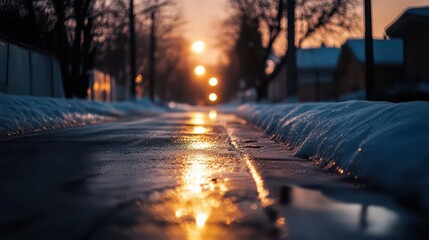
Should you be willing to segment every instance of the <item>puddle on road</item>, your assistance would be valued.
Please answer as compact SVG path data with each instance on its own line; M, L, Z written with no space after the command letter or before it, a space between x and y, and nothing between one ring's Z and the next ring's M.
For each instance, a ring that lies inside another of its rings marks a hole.
M210 227L206 228L206 222L224 225L229 225L242 217L242 214L234 203L237 199L234 197L226 197L225 195L229 190L229 179L221 177L222 173L227 171L227 169L217 166L216 162L218 159L202 154L197 154L189 157L183 172L180 182L180 187L177 189L176 202L173 206L177 222L185 223L185 229L189 235L187 239L197 239L204 234L204 232L216 235L218 234L211 232Z
M421 239L422 233L427 236L427 229L428 225L414 216L401 211L399 207L395 208L395 204L389 199L367 193L364 196L360 195L355 196L350 192L348 196L344 197L344 192L330 192L329 197L320 191L293 186L285 186L271 189L270 196L276 199L279 204L279 212L287 219L289 234L290 238L321 239L319 235L323 235L322 239L366 238L389 239L403 239L405 236L410 239ZM308 232L304 229L312 229Z
M222 236L227 236L231 237L231 232L228 225L239 223L245 214L238 207L236 203L239 199L233 195L227 195L231 190L229 178L224 176L236 171L229 165L223 163L227 160L213 154L197 151L200 150L213 150L217 143L211 139L203 136L210 131L207 125L216 120L217 114L216 110L212 110L206 115L196 112L191 120L193 127L193 133L197 135L190 140L188 145L190 154L186 158L181 178L178 180L179 186L173 194L175 199L174 203L170 206L175 214L175 222L179 223L187 234L187 239L199 239L216 238Z

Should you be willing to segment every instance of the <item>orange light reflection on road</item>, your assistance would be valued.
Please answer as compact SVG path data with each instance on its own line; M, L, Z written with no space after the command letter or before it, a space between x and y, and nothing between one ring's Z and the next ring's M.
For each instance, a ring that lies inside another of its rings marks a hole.
M194 113L191 120L191 123L195 125L201 125L205 124L205 119L203 118L205 118L204 114L200 113Z
M187 239L203 239L214 234L220 234L225 230L219 227L219 223L228 225L242 218L243 214L234 203L229 196L225 196L229 189L230 182L228 178L222 177L223 174L233 171L222 164L225 161L219 156L210 153L213 148L217 147L211 136L205 135L209 130L207 126L209 120L216 118L217 114L214 109L208 113L195 112L190 120L193 135L185 139L189 142L187 146L188 150L185 155L185 162L180 170L182 173L178 180L179 186L176 191L177 197L173 197L173 217L182 225L182 229L186 231Z
M181 185L177 207L175 211L175 215L177 219L193 219L195 224L187 226L188 236L192 239L197 236L203 231L207 223L211 217L222 221L227 224L236 221L237 209L231 202L223 197L228 190L228 181L221 179L217 179L214 175L218 173L219 169L213 166L216 165L215 157L204 154L196 154L190 156L188 160L181 179ZM222 211L217 210L222 207Z
M249 157L248 155L244 155L243 157L251 175L256 185L258 196L260 200L263 207L267 207L273 204L275 202L269 196L269 192L265 187L263 179L256 169ZM236 142L232 140L231 144L237 149L239 148Z
M195 126L193 129L193 133L196 134L203 134L207 132L208 131L205 127L201 126Z
M207 220L208 216L206 213L202 212L201 212L197 214L196 219L196 223L198 228L200 228L204 227L205 224Z
M208 130L207 128L203 126L206 122L206 118L205 114L197 112L193 114L191 121L192 124L195 125L192 132L195 134L203 134L207 132Z
M247 201L247 195L237 194L234 191L243 184L241 174L247 174L247 170L239 158L226 154L220 154L213 148L230 149L230 144L223 141L219 141L217 136L213 134L201 134L213 128L213 122L209 121L210 115L217 117L216 110L211 110L208 117L206 112L192 114L188 122L189 126L183 130L185 134L177 143L185 143L185 149L181 148L173 156L175 165L173 170L177 177L172 174L165 180L171 181L173 177L177 186L164 190L154 191L150 196L150 202L143 201L138 205L143 213L147 212L156 217L163 226L168 226L157 232L166 236L176 236L170 238L189 239L239 239L242 233L235 230L237 225L246 219L247 211L260 211L259 204L256 199L250 201L250 210L247 204L241 205L242 200ZM153 231L153 228L144 222L136 231ZM240 231L250 232L254 230L245 226ZM259 194L262 179L257 179ZM281 218L276 224L284 223ZM263 198L267 196L263 194L258 195ZM189 134L191 131L200 135ZM238 182L235 173L239 174ZM205 124L191 124L201 122ZM256 174L252 171L252 176Z
M203 118L194 118L191 120L192 124L199 125L203 125L205 122Z
M213 144L208 142L204 142L196 141L197 142L192 142L189 144L189 148L194 150L198 150L209 149L213 147Z

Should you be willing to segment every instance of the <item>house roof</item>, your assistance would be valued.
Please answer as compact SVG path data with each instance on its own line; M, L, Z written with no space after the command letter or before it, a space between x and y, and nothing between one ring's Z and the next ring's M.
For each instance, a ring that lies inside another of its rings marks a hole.
M415 8L411 8L405 11L405 14L416 16L422 17L429 18L429 6L424 6L426 7Z
M338 48L332 48L320 47L322 48L302 49L297 49L297 67L300 69L333 69L337 66L341 50Z
M422 26L417 26L423 24L428 27L429 23L429 6L424 6L426 7L410 8L404 11L397 20L392 23L386 30L386 34L389 36L396 37L404 35L408 31L414 31L416 30L409 27L422 28Z
M374 63L377 65L402 65L404 62L404 51L403 42L401 39L397 39L385 40L378 39L373 41L374 43ZM349 39L342 47L348 47L360 63L365 63L365 39Z

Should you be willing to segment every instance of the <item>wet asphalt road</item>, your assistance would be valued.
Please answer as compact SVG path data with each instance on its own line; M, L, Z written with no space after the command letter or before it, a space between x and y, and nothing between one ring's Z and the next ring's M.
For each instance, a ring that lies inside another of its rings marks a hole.
M126 119L115 122L70 129L66 129L11 139L0 142L0 239L276 239L280 238L305 239L427 239L428 229L426 218L401 207L387 196L370 191L358 184L350 182L337 174L325 172L304 159L294 158L282 144L275 143L258 131L249 127L233 116L202 113L164 113Z

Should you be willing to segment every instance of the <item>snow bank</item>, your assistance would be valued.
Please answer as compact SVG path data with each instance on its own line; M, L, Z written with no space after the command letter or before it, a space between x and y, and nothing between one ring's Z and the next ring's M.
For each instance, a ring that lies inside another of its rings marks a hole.
M126 114L147 111L160 111L161 109L155 106L149 100L142 100L131 102L103 103L94 101L74 100L69 100L46 97L38 97L11 95L0 93L0 138L22 134L69 127L79 126L107 121L111 121Z
M398 195L398 197L417 199L425 209L429 211L429 102L413 102L397 104L382 102L350 101L339 103L285 104L278 105L258 104L250 104L241 106L238 110L239 114L251 123L263 128L269 134L287 143L293 150L296 156L307 158L314 160L326 169L333 169L343 174L362 179L371 184Z

